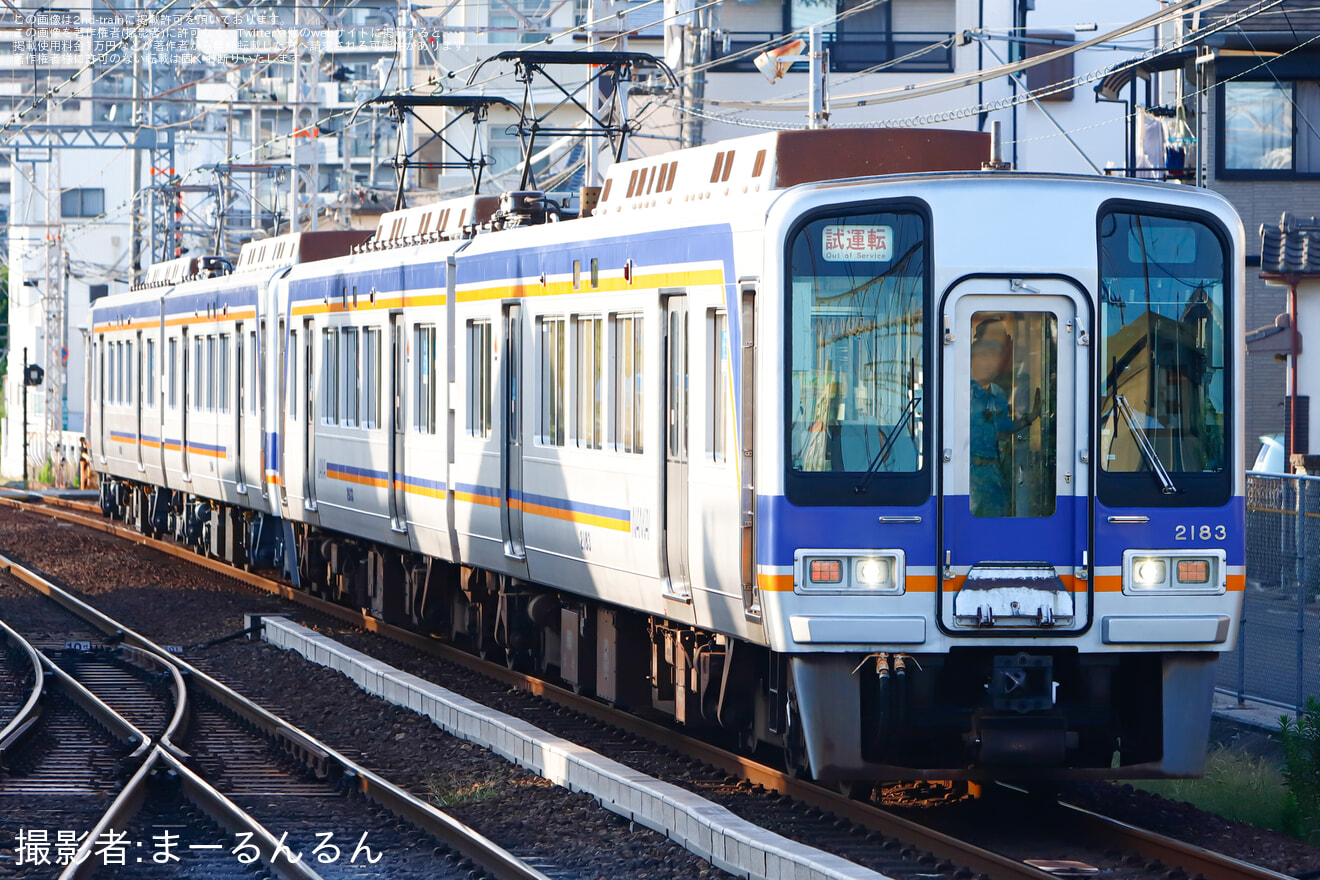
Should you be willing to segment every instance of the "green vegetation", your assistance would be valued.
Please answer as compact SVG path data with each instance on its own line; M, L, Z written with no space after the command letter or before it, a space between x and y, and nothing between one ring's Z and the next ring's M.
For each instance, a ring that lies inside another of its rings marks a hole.
M1170 780L1150 780L1137 784L1142 788L1171 799L1188 802L1201 809L1240 822L1305 838L1298 821L1294 798L1286 785L1285 772L1268 758L1250 755L1239 750L1220 746L1212 750L1207 759L1206 773L1202 779Z
M1320 701L1311 695L1298 718L1294 721L1285 716L1281 719L1281 735L1284 751L1284 779L1288 788L1288 797L1296 828L1294 832L1303 839L1312 840L1320 836Z
M427 781L431 802L442 808L448 808L490 800L498 795L500 780L496 776L472 778L471 773L460 773L449 769L431 774Z

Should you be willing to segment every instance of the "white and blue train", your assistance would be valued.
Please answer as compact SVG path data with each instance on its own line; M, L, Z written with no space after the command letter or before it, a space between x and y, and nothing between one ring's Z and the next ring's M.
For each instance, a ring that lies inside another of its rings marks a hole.
M572 217L539 192L463 199L386 214L375 233L299 233L246 244L236 265L189 258L155 267L144 287L96 302L88 367L89 439L106 512L242 565L281 567L300 587L555 676L606 701L667 712L683 724L723 728L747 747L781 748L790 766L825 779L1186 776L1203 769L1217 656L1235 645L1243 585L1243 230L1231 206L1213 193L1159 183L979 170L989 142L976 132L856 130L771 133L614 165L594 207Z

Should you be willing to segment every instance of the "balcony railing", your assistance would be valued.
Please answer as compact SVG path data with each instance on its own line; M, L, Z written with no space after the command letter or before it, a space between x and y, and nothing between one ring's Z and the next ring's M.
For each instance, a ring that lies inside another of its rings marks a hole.
M925 72L952 72L953 66L952 33L922 32L846 32L842 34L823 34L823 40L829 54L831 72L859 72L883 65L882 72L904 73ZM712 72L756 72L754 58L767 46L779 45L786 40L784 34L773 32L732 32L728 52L717 44L715 60L732 56L734 60L717 64ZM758 49L743 56L739 54L754 47Z

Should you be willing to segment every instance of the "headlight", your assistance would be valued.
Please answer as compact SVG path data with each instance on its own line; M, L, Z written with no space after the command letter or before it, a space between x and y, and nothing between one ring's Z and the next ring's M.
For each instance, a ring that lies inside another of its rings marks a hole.
M1139 587L1155 587L1164 584L1167 576L1167 562L1161 558L1135 558L1132 569L1134 581Z
M890 565L888 559L876 558L864 558L857 561L855 578L861 586L871 587L884 586L890 579Z
M807 594L872 596L883 595L903 595L905 587L905 555L902 550L869 548L861 549L821 548L798 550L795 557L794 592Z
M1189 552L1169 550L1144 549L1124 551L1123 588L1128 594L1165 595L1221 594L1226 588L1227 559L1225 550L1209 549Z

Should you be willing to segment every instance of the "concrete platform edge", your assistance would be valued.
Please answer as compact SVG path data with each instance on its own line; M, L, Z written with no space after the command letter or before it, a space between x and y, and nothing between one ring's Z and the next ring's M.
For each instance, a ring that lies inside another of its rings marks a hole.
M758 880L890 880L885 875L760 828L705 798L637 771L513 717L471 701L440 686L401 671L284 618L263 615L262 639L274 646L298 653L310 661L343 673L366 692L426 716L451 735L489 749L563 787L587 793L607 809L658 832L733 875Z

